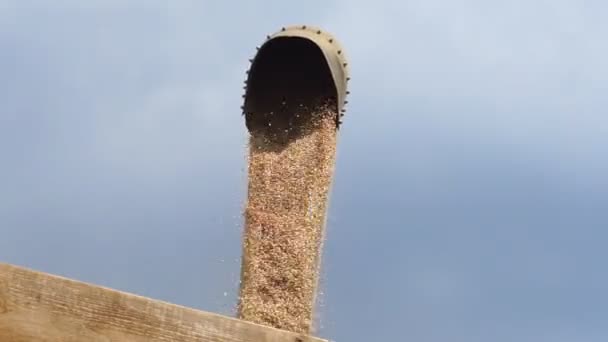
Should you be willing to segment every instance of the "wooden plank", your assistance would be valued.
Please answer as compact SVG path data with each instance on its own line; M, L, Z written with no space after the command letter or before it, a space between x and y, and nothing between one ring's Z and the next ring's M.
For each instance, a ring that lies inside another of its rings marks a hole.
M101 341L106 342L125 341L142 342L146 341L201 342L324 342L324 340L259 325L232 318L188 308L110 289L6 264L0 263L0 342L42 341L65 342Z

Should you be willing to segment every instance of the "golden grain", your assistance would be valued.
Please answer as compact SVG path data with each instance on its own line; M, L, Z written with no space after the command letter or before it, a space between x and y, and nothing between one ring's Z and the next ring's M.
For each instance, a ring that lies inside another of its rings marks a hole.
M310 119L299 127L297 135L281 134L271 130L262 130L251 133L249 142L248 199L245 211L245 228L239 304L239 318L274 327L301 333L311 333L322 246L327 205L334 167L336 143L335 104L330 105L326 103L306 113Z

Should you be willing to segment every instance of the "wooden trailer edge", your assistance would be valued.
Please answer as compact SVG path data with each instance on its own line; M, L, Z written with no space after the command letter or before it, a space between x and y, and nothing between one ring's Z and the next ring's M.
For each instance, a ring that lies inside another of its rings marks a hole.
M21 342L56 341L67 342L86 341L123 342L163 341L186 342L328 342L321 339L264 326L229 317L193 309L140 296L4 263L0 263L0 341Z

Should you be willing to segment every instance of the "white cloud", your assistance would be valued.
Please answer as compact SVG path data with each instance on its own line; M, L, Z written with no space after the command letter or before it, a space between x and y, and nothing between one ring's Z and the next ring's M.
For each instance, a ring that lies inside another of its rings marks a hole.
M380 133L373 129L382 125L382 138L399 140L405 134L437 136L472 152L502 154L507 158L543 164L549 174L580 185L582 178L587 186L604 186L604 173L608 162L601 156L608 141L608 118L603 113L608 100L601 92L608 84L608 47L603 42L608 26L598 13L606 10L605 5L587 2L557 1L548 2L534 1L489 2L468 0L455 2L436 0L424 1L414 0L405 2L388 1L381 3L340 1L335 19L328 24L346 47L353 73L352 94L342 142L351 141L349 130L355 131L352 140L367 132ZM408 130L408 126L422 127L416 133ZM419 144L426 142L410 138ZM378 144L389 142L373 140Z

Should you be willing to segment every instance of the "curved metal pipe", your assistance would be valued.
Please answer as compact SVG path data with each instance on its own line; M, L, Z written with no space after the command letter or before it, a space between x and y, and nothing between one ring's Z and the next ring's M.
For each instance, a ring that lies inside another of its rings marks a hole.
M336 128L340 125L348 92L349 69L342 47L334 37L316 27L303 25L286 27L268 37L251 61L245 88L243 111L245 115L247 128L250 132L256 129L274 125L276 129L298 129L307 118L294 115L294 107L313 107L323 101L330 101L336 105Z

